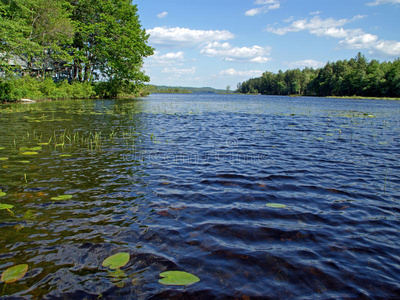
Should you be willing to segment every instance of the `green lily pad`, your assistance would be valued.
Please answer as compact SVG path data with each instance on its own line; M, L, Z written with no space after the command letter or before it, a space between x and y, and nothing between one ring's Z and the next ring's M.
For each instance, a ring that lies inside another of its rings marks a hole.
M267 207L276 208L285 208L288 206L286 205L275 203L269 203L265 205L269 206Z
M28 150L33 151L37 151L42 150L42 147L38 146L37 147L33 147L28 149Z
M6 195L6 193L1 190L0 191L0 197L2 197Z
M69 154L63 154L59 155L59 157L70 157L73 155Z
M10 159L7 157L0 157L0 161L4 161Z
M186 272L180 271L166 271L168 272L163 272L158 275L163 278L159 280L159 283L166 285L178 285L183 286L193 284L199 282L200 280L198 277L192 274Z
M60 195L56 197L52 197L51 200L58 201L68 200L72 198L74 196L70 195Z
M24 161L17 161L20 163L24 163L25 164L30 163L30 161L22 160Z
M0 210L4 209L7 210L11 209L15 206L12 205L6 204L1 204L0 202Z
M130 258L130 254L125 252L123 252L111 256L107 258L103 261L102 266L107 267L108 267L111 269L118 269L124 266L128 263Z
M28 265L26 264L22 264L10 268L3 272L2 276L1 277L1 282L10 283L16 282L17 281L24 277L28 270Z
M0 147L0 150L4 150L6 148L4 147Z
M27 152L22 152L21 155L37 155L38 153L39 152L31 151L25 151Z

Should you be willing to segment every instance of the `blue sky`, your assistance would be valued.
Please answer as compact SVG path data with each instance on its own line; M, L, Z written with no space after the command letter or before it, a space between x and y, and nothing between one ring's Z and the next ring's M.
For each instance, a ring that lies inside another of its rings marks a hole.
M276 72L280 70L309 67L317 68L325 65L328 61L353 58L361 51L368 59L391 60L400 57L400 0L132 0L137 5L142 26L150 35L149 44L156 49L154 56L145 59L144 70L151 79L151 84L175 86L210 87L225 89L229 85L233 91L238 83L259 76L266 71Z

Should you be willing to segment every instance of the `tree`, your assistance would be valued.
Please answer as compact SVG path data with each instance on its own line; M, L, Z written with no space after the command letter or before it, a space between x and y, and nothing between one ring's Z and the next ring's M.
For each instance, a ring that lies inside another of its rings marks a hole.
M73 27L69 18L68 12L68 8L63 0L1 0L0 5L0 37L1 35L0 49L2 56L2 64L4 68L11 60L15 66L17 60L26 62L26 68L32 70L33 67L44 70L46 65L50 59L64 60L68 60L68 53L61 48L70 42L73 34Z
M27 54L29 57L29 61L34 60L34 64L42 70L42 77L44 80L46 67L52 62L56 61L61 62L67 62L71 60L71 58L64 46L72 43L72 40L74 29L71 21L69 17L69 8L63 0L37 0L33 1L30 1L30 8L31 12L27 21L31 24L31 28L28 39L34 42L38 45L37 50Z
M137 6L132 4L130 0L70 0L73 7L73 19L77 27L72 47L74 62L75 78L81 81L85 81L92 82L97 79L106 80L108 85L113 87L113 91L112 96L122 91L128 91L144 82L149 81L149 77L144 74L141 70L143 63L143 58L152 55L154 49L147 45L148 36L145 31L141 27L138 17L137 10Z

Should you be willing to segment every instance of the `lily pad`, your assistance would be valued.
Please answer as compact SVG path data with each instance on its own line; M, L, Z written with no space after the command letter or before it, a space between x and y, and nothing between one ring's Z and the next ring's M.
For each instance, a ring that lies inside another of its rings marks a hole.
M267 207L276 208L285 208L288 206L286 205L275 203L269 203L265 205L269 206Z
M24 160L20 161L17 162L21 163L25 163L24 164L30 163L30 161Z
M0 161L4 161L10 159L7 157L0 157Z
M60 195L56 197L52 197L51 200L58 201L68 200L72 198L74 196L70 195Z
M1 204L0 202L0 210L4 209L7 210L11 209L15 206L12 205L6 204Z
M28 150L33 151L37 151L42 150L42 147L38 146L37 147L33 147L28 149Z
M59 157L70 157L73 155L69 154L63 154L59 155Z
M39 152L31 151L25 151L27 152L22 152L21 155L37 155L38 153Z
M1 190L0 191L0 197L2 197L6 195L6 193Z
M4 150L6 148L4 147L0 147L0 150Z
M163 272L158 275L163 278L159 280L159 283L166 285L176 285L183 286L193 284L199 282L200 280L198 277L192 274L186 272L180 271L166 271L168 272Z
M107 267L108 267L111 269L118 269L124 266L128 263L130 258L130 254L125 252L123 252L111 256L107 258L103 261L102 266Z
M1 277L1 282L10 283L16 282L17 281L24 277L27 272L29 267L28 266L27 264L22 264L10 268L3 272L3 273Z

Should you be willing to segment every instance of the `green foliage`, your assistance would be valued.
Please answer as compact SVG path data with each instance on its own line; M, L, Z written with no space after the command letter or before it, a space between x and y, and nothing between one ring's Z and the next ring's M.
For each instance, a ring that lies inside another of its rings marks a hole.
M11 81L1 80L0 78L0 99L4 101L10 102L14 101L18 99L16 95L15 94L16 91L15 91L13 82Z
M368 62L364 55L360 53L355 57L349 60L340 60L333 63L329 62L322 68L315 70L310 68L290 70L284 72L280 71L276 74L269 72L265 72L262 77L250 79L247 81L238 84L238 92L243 93L259 93L269 95L307 95L330 96L353 96L355 95L369 97L400 97L400 60L398 59L393 62L385 62L381 63L375 60Z
M73 10L73 20L76 25L76 30L73 43L74 50L73 54L76 76L79 80L92 82L97 78L107 78L111 88L110 96L113 96L124 90L133 84L134 85L150 80L140 69L143 63L143 58L153 54L153 49L146 45L148 37L145 31L141 27L137 13L137 6L132 4L130 0L100 0L100 1L88 0L76 1L70 0Z
M70 85L66 80L56 83L49 77L44 80L34 78L29 76L26 76L22 78L16 78L0 81L0 100L5 101L15 101L24 98L35 100L54 99L81 99L94 97L96 94L93 85L87 82L79 83L81 82L74 82Z
M193 93L192 91L186 88L177 87L173 87L159 86L150 85L146 87L148 88L149 93Z
M143 58L153 54L153 48L147 45L148 36L140 24L137 7L129 0L24 0L16 1L0 0L0 84L0 100L13 101L21 98L44 99L48 98L56 99L80 98L93 96L92 84L99 79L106 81L107 85L99 84L99 96L112 97L123 94L136 94L144 82L149 81L149 77L142 72ZM28 75L40 78L44 84L38 84L25 78L20 80L25 84L21 87L19 81L14 78L13 74ZM74 84L70 86L65 83L54 85L50 77L59 80L63 78L86 84L80 85Z

